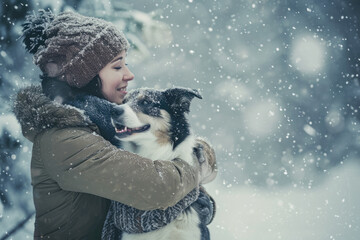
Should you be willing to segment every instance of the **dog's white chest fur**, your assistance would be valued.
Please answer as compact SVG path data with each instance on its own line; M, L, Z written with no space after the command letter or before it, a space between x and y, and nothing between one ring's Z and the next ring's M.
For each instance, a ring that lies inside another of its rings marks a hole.
M158 230L147 233L139 234L130 234L124 233L122 237L123 240L186 240L199 239L201 238L201 234L200 230L198 226L200 221L198 215L192 210L192 212L187 214L182 214L176 219L172 222L166 226Z
M123 146L124 150L130 151L135 153L143 157L153 160L166 160L170 161L176 158L179 158L185 161L189 164L193 166L194 164L193 152L193 148L195 145L195 138L191 135L190 135L174 149L173 148L172 144L168 143L164 144L159 144L155 139L152 141L147 140L147 139L142 142L138 141L138 143L130 142L123 142Z
M173 222L158 230L147 233L137 234L130 234L124 233L122 237L123 240L178 240L201 239L201 232L199 228L200 220L195 210L191 209L187 214L183 213L178 216ZM171 144L160 144L155 141L147 141L142 144L141 147L134 145L134 143L124 142L124 149L130 151L134 152L144 157L154 160L172 160L176 158L180 158L192 165L194 164L194 159L192 155L193 149L195 142L194 136L190 135L174 149Z

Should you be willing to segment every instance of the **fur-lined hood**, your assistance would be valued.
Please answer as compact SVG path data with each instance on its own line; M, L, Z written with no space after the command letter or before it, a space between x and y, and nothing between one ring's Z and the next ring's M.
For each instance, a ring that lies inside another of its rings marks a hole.
M22 128L23 135L32 142L37 134L47 129L55 127L59 128L72 127L90 127L97 131L97 127L88 120L81 110L70 106L61 104L51 100L43 94L40 86L30 86L19 91L14 102L13 110Z

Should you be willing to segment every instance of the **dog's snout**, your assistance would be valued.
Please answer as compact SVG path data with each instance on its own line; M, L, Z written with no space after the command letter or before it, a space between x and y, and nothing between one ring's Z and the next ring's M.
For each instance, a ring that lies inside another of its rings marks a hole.
M124 112L124 111L123 107L119 106L114 107L111 111L111 116L114 118L121 116Z

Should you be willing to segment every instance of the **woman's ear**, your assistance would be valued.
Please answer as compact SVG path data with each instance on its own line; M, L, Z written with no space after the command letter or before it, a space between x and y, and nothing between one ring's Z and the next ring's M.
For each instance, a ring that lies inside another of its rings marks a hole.
M53 62L50 62L45 65L45 69L44 69L46 73L46 75L50 77L54 77L59 76L61 71L59 65Z

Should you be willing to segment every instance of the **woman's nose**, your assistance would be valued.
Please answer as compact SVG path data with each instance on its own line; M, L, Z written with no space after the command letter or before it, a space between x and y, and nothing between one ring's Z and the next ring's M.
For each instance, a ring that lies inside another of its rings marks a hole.
M127 66L126 69L126 71L124 75L123 76L123 80L126 81L130 81L134 79L134 75Z

